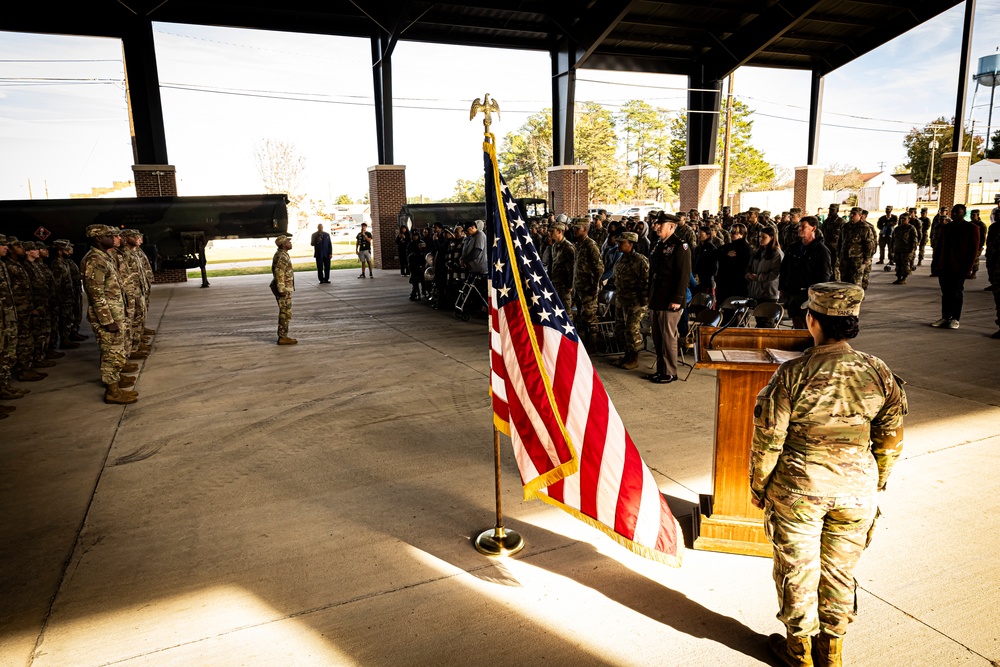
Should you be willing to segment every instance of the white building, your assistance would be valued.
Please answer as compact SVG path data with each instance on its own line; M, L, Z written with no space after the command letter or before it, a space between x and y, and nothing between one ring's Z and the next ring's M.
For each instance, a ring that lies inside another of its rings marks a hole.
M890 172L886 171L874 172L862 173L860 177L862 181L862 188L869 187L881 187L885 185L894 185L899 182Z
M1000 182L1000 159L983 159L970 166L968 180L970 184L981 183L991 183Z

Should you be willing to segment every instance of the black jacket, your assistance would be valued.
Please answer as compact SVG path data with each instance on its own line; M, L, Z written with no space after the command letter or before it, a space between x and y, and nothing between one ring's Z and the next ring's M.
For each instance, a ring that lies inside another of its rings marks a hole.
M648 306L651 310L668 311L671 303L677 303L683 308L686 304L686 293L691 273L691 251L687 243L672 234L666 241L658 239L651 251L649 259L649 289Z
M718 260L717 289L720 301L729 296L747 296L748 290L748 283L746 276L753 251L749 243L743 237L720 247L716 253ZM735 252L735 256L730 257L729 252Z
M794 243L786 250L781 266L779 281L779 289L783 292L791 292L808 289L811 285L830 281L832 277L831 254L829 249L821 239L817 238L808 245L803 245L801 241Z

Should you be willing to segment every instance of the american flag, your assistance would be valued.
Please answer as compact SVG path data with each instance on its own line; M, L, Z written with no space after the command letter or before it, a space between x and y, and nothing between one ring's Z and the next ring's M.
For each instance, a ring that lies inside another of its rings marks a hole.
M575 330L569 309L556 295L515 201L498 171L493 134L484 143L487 227L492 237L489 296L491 328L491 392L495 427L511 438L526 500L537 498L554 505L597 528L639 555L678 567L683 547L680 528L614 407Z

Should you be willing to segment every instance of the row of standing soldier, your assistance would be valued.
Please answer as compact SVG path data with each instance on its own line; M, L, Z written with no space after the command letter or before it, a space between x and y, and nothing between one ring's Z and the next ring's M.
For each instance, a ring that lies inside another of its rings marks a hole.
M134 360L147 358L150 350L148 337L156 332L145 327L153 272L147 257L140 249L143 236L136 230L120 230L103 225L91 225L86 232L94 245L78 267L73 258L74 246L67 240L55 240L50 248L42 242L21 241L14 237L0 236L0 364L0 399L21 399L29 390L11 385L11 381L31 382L44 380L48 374L37 369L53 367L66 354L55 349L76 349L87 337L79 332L84 310L83 294L87 297L86 314L95 332L100 350L101 379L105 387L104 401L108 403L125 404L137 401L137 393L124 388L135 384L135 377L121 374L139 370ZM0 419L13 412L14 406L1 406Z

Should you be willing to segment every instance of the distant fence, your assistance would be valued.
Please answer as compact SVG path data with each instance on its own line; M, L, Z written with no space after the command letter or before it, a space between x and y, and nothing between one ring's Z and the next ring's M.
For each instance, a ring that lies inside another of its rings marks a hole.
M988 183L979 183L969 184L968 189L968 195L966 201L969 204L978 204L987 203L992 204L996 195L1000 194L1000 183L994 182Z
M878 211L883 209L887 206L891 206L895 209L904 209L915 206L917 202L917 185L912 183L906 184L889 184L878 187L867 187L859 189L858 198L858 206L869 211Z

